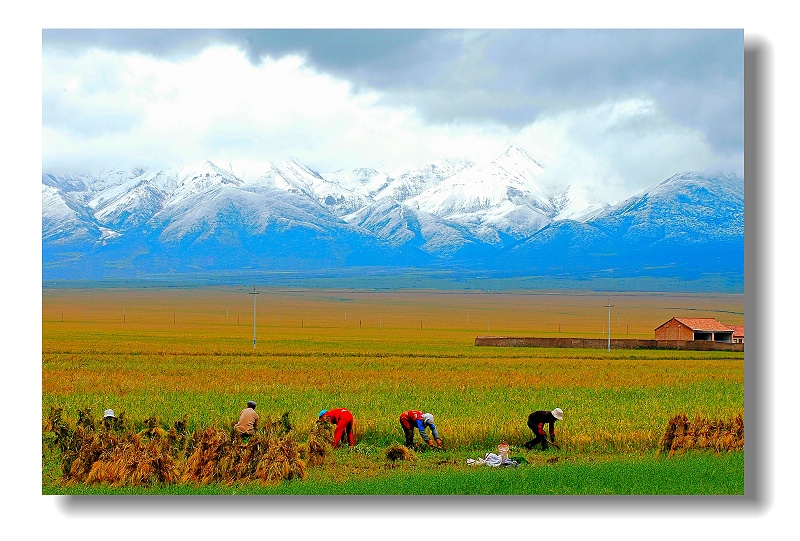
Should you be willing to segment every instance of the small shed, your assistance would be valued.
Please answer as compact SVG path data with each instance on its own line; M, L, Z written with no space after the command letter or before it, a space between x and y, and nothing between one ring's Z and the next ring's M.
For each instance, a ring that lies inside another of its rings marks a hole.
M708 341L732 343L733 339L734 329L721 323L714 318L673 318L655 329L655 336L656 340Z
M731 329L733 329L733 336L732 334L733 343L744 343L744 326L730 326Z

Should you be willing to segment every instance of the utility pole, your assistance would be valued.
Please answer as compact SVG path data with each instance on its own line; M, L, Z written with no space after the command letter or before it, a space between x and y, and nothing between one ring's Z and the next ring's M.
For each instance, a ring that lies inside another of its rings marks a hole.
M256 295L261 292L257 291L255 285L253 291L249 293L253 296L254 305L253 320L253 344L254 350L256 347L257 340L256 337Z
M607 305L604 306L608 308L608 351L610 351L610 338L611 334L610 329L610 316L611 312L610 308L614 306L615 305L610 304L610 298Z

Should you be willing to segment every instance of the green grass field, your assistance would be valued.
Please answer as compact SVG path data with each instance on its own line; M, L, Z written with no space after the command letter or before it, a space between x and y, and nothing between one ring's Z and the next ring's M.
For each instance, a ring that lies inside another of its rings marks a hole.
M566 456L562 453L549 453L548 458L561 457L557 463L528 463L515 468L498 468L465 465L464 453L435 453L435 458L420 458L415 463L387 464L372 456L375 463L366 468L362 462L369 453L354 453L344 450L336 452L335 464L313 469L305 479L286 481L277 485L264 485L259 483L215 484L194 486L177 484L146 487L127 487L111 488L105 485L94 485L48 483L43 486L43 494L102 495L114 494L121 495L350 495L608 495L735 495L744 493L744 460L742 451L720 454L697 452L668 458L645 455L603 457L587 456ZM335 468L351 471L347 477L331 472Z
M744 357L743 353L475 347L476 334L604 337L607 330L606 294L477 294L430 292L378 293L343 290L263 290L257 297L257 348L253 347L253 296L244 288L201 289L44 290L42 318L42 424L51 407L60 407L73 423L79 409L89 408L97 415L109 407L138 423L154 414L165 427L186 415L190 429L233 424L248 398L258 401L261 416L276 418L289 411L297 441L305 441L320 408L348 407L355 415L356 448L336 450L323 466L309 468L307 478L278 485L114 487L65 483L60 477L59 457L43 432L42 492L46 494L245 494L742 494L744 490L744 453L695 451L667 458L657 451L668 420L676 413L725 419L744 413ZM652 338L653 329L673 316L714 317L727 324L743 324L743 298L735 295L714 296L629 294L613 296L612 337ZM382 454L388 446L402 442L398 414L411 408L433 412L447 450L421 452L414 463L389 463ZM562 407L566 418L555 426L561 450L527 451L518 447L532 436L524 421L532 410ZM529 462L516 468L469 467L465 461L491 451L504 439Z

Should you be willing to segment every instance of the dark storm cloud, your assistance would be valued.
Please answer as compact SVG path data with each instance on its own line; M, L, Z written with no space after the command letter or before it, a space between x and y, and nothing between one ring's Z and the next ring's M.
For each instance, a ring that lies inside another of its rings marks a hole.
M196 30L128 29L43 29L42 33L44 49L50 47L79 52L86 49L93 48L125 52L135 52L164 57L180 57L195 54L210 44L219 42L216 31Z
M355 88L380 89L385 104L414 106L423 116L434 123L494 121L516 128L533 122L543 114L591 106L603 101L642 97L652 99L673 121L704 132L710 145L721 152L741 151L743 144L743 32L738 30L451 30L377 29L331 30L296 29L232 30L44 30L44 45L71 48L99 47L176 58L194 54L211 44L227 44L241 48L255 65L266 56L278 57L293 53L302 55L313 68L349 80Z
M237 29L206 30L200 29L44 29L43 42L45 46L77 50L93 47L121 51L134 51L161 57L180 57L197 53L209 45L220 44L234 45L246 51L249 59L257 65L265 55L276 57L291 54L300 54L322 70L340 74L361 73L365 76L376 69L378 82L387 74L399 70L404 72L408 66L420 65L426 41L437 36L440 32L428 30L368 29L360 30L334 30L272 29L255 30Z

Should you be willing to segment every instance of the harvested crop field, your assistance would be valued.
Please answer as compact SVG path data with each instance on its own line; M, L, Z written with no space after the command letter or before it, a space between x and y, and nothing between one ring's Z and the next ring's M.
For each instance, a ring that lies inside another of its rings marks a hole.
M609 469L634 462L647 470L698 460L724 465L734 484L685 487L685 493L743 493L743 462L721 457L742 454L742 450L688 450L669 457L658 452L671 419L680 414L690 419L732 419L744 413L744 354L740 352L515 348L475 347L477 334L603 337L608 330L607 295L586 293L457 293L436 291L378 292L343 290L263 290L251 296L252 286L214 288L44 289L42 303L43 493L80 493L91 489L123 494L123 483L76 483L63 478L61 455L46 427L52 408L60 408L65 422L74 427L82 410L99 416L107 407L125 415L132 427L154 418L166 432L181 419L189 433L229 430L248 399L257 400L260 416L276 419L288 412L304 473L286 482L298 493L326 493L329 482L367 493L459 493L474 490L421 481L431 471L459 472L452 479L484 475L464 465L466 460L494 450L500 441L509 441L515 454L527 459L514 475L542 467L563 469L596 467ZM714 296L629 294L612 296L611 337L651 338L656 327L673 316L714 317L727 324L743 324L743 296ZM353 412L356 447L331 450L320 459L306 455L319 409L346 407ZM444 440L445 450L416 449L411 458L389 459L386 451L404 441L397 417L408 408L432 412ZM519 446L533 436L525 423L530 411L562 407L566 417L555 425L560 450L529 451ZM618 493L662 493L647 474ZM138 494L171 490L166 486L183 486L175 475L168 484L157 480L137 486ZM287 490L254 482L249 490L276 493ZM561 487L562 493L592 493L592 488ZM256 296L256 343L253 347L253 301ZM177 456L176 471L186 472L185 456ZM508 493L507 489L480 484L490 493ZM373 479L381 479L373 492L364 487ZM537 491L520 479L519 490ZM223 484L214 491L229 493Z

